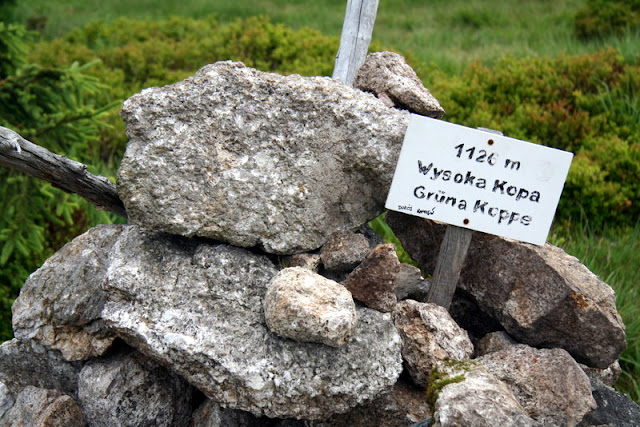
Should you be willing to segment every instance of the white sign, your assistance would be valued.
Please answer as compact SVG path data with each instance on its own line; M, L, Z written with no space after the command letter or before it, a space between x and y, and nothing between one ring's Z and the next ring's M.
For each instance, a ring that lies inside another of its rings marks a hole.
M438 221L483 232L541 245L545 243L569 169L573 154L568 152L530 143L481 130L473 129L426 117L412 114L406 134L386 204L387 209Z

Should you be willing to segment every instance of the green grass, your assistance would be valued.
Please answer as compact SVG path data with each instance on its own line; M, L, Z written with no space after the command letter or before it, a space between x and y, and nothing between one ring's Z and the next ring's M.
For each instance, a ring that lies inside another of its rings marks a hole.
M506 2L497 0L384 0L380 2L373 36L382 46L409 54L425 65L422 77L429 81L429 68L437 68L451 75L458 74L470 63L480 61L491 66L502 56L531 57L547 55L592 53L606 46L614 46L628 62L640 62L640 32L586 42L578 39L573 33L573 17L575 12L585 6L587 0L536 0ZM236 0L232 1L186 0L179 2L160 0L125 1L121 0L31 0L18 3L13 10L14 20L39 28L45 38L51 39L62 36L74 28L99 19L110 21L120 16L138 19L161 19L174 15L198 18L213 15L222 22L255 15L267 15L274 22L282 23L295 29L308 26L329 35L340 36L346 0ZM594 230L581 226L574 226L570 229L557 228L550 239L578 258L616 290L618 308L627 327L628 347L621 359L625 371L618 384L619 389L640 401L640 317L637 306L640 259L639 226L625 230ZM628 93L628 101L619 114L638 114L638 96ZM611 95L609 88L603 87L603 95ZM382 233L387 232L382 224L376 224ZM8 16L6 11L0 11L0 16ZM603 103L611 98L604 96ZM610 109L619 108L611 104Z

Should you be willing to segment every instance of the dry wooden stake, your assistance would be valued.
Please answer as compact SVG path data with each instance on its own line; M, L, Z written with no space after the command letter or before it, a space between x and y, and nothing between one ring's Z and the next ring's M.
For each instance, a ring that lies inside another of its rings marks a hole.
M451 304L470 243L473 234L472 230L451 225L447 225L444 238L442 242L431 285L427 298L427 302L433 303L442 306L448 310ZM501 131L483 128L479 129L496 134L503 135ZM465 220L466 225L469 220Z
M469 246L473 234L472 230L450 225L446 229L444 238L442 243L434 272L432 281L427 298L427 302L433 303L441 306L447 309L450 307Z
M333 78L338 78L348 86L352 86L357 71L364 62L371 39L377 12L378 0L348 0L345 15L339 49L336 58L333 74Z

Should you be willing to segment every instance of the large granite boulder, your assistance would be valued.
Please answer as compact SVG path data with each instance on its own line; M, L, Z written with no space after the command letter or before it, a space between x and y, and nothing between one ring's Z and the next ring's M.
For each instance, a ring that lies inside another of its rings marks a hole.
M560 425L575 426L587 413L596 408L596 402L592 396L590 379L564 349L537 349L521 344L507 346L504 350L487 354L475 360L509 387L529 416L544 426L555 426Z
M561 249L549 244L538 246L477 232L473 236L461 274L458 287L489 315L500 322L507 332L518 341L534 346L564 348L578 361L594 367L605 368L612 364L626 347L625 327L616 309L614 290L573 257L567 254ZM424 219L390 211L386 219L408 253L428 271L433 269L446 226Z
M125 205L130 221L146 228L187 236L204 236L244 247L259 247L270 253L287 254L316 249L335 231L357 228L382 212L409 118L409 112L388 108L372 95L344 85L339 80L323 77L286 76L258 71L233 62L220 62L204 67L193 76L170 86L146 89L125 101L122 111L129 141L118 175L118 192Z
M78 399L85 417L89 425L97 427L153 426L180 427L187 425L192 415L191 398L191 386L165 369L141 354L126 349L111 356L92 360L86 363L79 375L78 388Z
M317 343L302 343L276 335L266 326L263 304L268 285L279 271L268 256L256 254L240 248L179 236L147 234L135 226L105 226L77 238L71 245L78 244L78 250L64 252L67 256L54 268L43 271L31 285L35 288L56 280L58 271L67 272L106 246L110 248L108 256L100 257L102 264L95 271L101 282L95 302L102 311L87 307L99 328L94 329L99 336L119 336L143 353L169 367L221 405L273 417L325 418L375 398L391 388L401 372L400 338L389 315L365 308L355 309L359 324L351 333L349 342L338 349ZM15 356L0 361L9 370L24 360L29 370L37 369L49 382L60 375L47 376L52 366L61 366L68 370L73 385L59 387L75 393L78 367L63 360L59 354L49 365L49 350L31 341L45 355L43 364L20 356L17 342L2 345L2 350ZM85 302L89 291L69 292L56 302L46 301L36 313L46 313L51 319L80 305L76 298ZM71 289L89 289L85 281L95 286L97 278L71 274L67 286ZM79 315L75 326L71 318L65 325L80 334L86 344L91 342L90 329L80 328L85 319ZM26 293L20 305L27 307L39 305L32 298L46 299L48 294ZM19 374L8 374L5 383L29 384L33 375L23 381ZM77 341L69 334L69 341Z
M141 233L137 227L127 227L115 245L104 289L108 299L102 314L108 325L132 346L175 371L221 405L271 417L321 419L373 399L393 386L401 372L400 339L389 316L366 308L357 309L358 325L348 343L338 348L315 343L302 343L275 335L265 324L263 301L269 284L279 271L268 257L234 247L169 236L154 237Z

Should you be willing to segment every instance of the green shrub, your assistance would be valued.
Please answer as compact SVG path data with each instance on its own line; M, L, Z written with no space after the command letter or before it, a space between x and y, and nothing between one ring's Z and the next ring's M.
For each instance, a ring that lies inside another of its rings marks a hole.
M1 20L7 22L11 22L13 18L13 10L16 5L16 0L0 0L0 14Z
M640 174L640 103L637 95L640 88L640 66L626 64L615 50L606 50L590 55L524 59L504 58L491 68L478 64L471 65L461 76L453 77L439 76L430 88L447 110L446 120L472 127L482 126L500 130L509 136L573 152L575 156L558 209L557 219L564 221L585 217L595 225L612 221L633 226L640 213Z
M607 36L612 34L619 35L629 30L633 30L640 29L640 0L587 0L587 6L576 13L575 22L575 31L577 36L584 39Z

